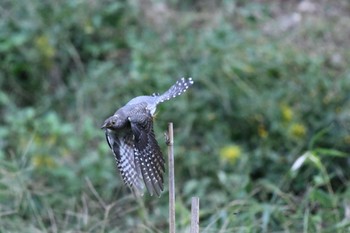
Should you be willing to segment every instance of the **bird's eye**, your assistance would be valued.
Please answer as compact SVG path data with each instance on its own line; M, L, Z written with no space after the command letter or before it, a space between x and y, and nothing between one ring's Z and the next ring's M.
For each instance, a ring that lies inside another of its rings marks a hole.
M114 125L115 125L116 122L114 120L111 122L113 126Z

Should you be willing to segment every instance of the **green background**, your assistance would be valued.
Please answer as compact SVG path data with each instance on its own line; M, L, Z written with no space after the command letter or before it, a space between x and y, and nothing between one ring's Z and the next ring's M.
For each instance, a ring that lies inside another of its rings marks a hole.
M176 224L178 232L188 232L190 224L190 203L192 195L200 197L200 232L350 232L350 226L350 71L349 67L350 55L350 5L348 1L217 1L177 0L165 1L139 0L127 1L93 0L89 1L75 0L41 1L2 0L0 7L0 232L168 232L168 184L166 178L164 194L159 198L147 195L136 201L122 182L100 126L107 117L133 97L164 91L180 77L192 77L196 84L185 94L159 106L155 122L156 136L166 156L166 147L163 134L169 121L174 122L176 195Z

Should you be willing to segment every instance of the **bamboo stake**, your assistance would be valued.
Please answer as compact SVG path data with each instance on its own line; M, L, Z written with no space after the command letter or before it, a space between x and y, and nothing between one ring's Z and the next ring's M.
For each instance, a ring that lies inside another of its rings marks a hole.
M199 233L199 197L192 197L191 202L191 228L190 233Z
M168 124L168 136L167 140L168 150L168 157L169 177L169 233L175 233L175 188L174 167L174 161L173 140L173 123L171 122L169 123Z

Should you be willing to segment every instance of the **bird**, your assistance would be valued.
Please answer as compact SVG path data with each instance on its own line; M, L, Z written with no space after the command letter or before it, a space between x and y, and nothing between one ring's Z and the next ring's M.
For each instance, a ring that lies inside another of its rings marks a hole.
M188 88L194 84L193 78L181 78L165 92L163 94L155 93L145 96L139 96L132 99L119 109L111 116L106 119L100 128L105 130L105 136L108 144L114 155L118 169L125 185L129 187L136 196L144 195L144 185L151 196L155 195L159 197L164 187L164 180L163 176L165 171L165 161L159 145L156 139L153 127L153 121L158 104L176 97L187 91Z

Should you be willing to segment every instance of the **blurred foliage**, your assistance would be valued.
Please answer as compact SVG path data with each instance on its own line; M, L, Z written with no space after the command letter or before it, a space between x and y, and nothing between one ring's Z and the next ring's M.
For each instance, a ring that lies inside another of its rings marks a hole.
M350 175L349 171L350 135L350 94L349 45L343 37L349 38L350 28L348 23L350 7L346 1L318 4L315 11L308 11L292 2L283 4L278 1L171 1L167 4L160 1L137 0L133 1L81 1L77 0L45 1L16 1L5 0L0 3L0 114L0 232L128 232L167 232L167 189L159 200L146 195L140 200L134 199L117 174L112 154L99 127L104 119L134 96L165 90L180 77L193 77L195 85L189 92L175 100L159 106L155 126L156 134L165 153L166 149L162 134L170 120L175 125L176 193L177 228L181 232L188 231L190 218L190 201L192 196L200 196L200 220L201 232L346 232L350 230ZM330 5L337 16L325 10ZM290 19L287 30L283 23ZM298 13L301 21L293 21Z

